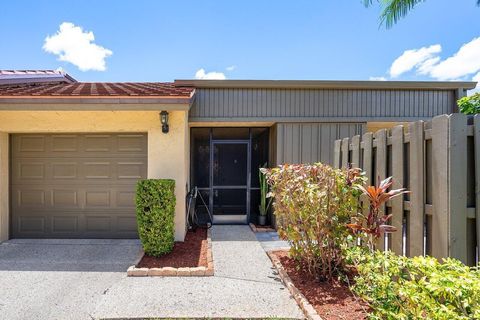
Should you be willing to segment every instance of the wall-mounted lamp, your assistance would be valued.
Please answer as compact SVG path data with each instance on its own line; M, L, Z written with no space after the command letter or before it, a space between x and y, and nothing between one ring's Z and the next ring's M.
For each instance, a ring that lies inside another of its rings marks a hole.
M168 121L169 113L166 111L162 111L160 114L160 121L162 125L162 132L166 134L167 133L169 132L169 126Z

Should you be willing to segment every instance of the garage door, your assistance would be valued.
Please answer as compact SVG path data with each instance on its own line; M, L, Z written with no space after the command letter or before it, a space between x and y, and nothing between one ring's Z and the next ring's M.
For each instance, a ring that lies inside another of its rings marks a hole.
M18 238L137 238L137 231L135 213L135 186L138 179L146 177L147 167L147 134L120 134L21 134L11 135L11 236Z

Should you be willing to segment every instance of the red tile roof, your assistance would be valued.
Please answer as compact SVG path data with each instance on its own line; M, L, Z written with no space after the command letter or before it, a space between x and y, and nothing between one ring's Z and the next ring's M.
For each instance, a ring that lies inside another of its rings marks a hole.
M40 97L44 98L57 97L85 97L83 98L96 97L104 98L113 97L117 98L126 97L137 97L190 98L194 90L194 87L181 87L177 86L173 83L147 82L137 83L130 82L118 83L96 82L98 83L77 82L69 84L60 83L27 84L5 85L0 86L0 98L11 98L20 97L27 98Z

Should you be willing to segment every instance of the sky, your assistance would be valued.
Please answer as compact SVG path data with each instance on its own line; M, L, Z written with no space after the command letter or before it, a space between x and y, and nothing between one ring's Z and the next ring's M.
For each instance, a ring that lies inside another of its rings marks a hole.
M62 69L80 81L172 81L176 79L210 78L221 79L298 79L343 80L480 80L480 9L474 0L429 0L420 4L405 18L389 30L379 24L380 5L364 8L362 0L297 0L293 1L271 0L235 0L130 1L112 0L93 1L17 0L2 1L0 25L0 69Z

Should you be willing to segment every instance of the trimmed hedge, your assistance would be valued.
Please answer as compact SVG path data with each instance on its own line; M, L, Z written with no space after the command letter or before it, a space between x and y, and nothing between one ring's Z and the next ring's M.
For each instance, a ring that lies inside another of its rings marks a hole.
M138 181L136 189L136 211L139 236L144 250L147 255L154 256L160 256L172 251L174 243L174 221L176 200L174 192L175 190L175 181L168 179L149 179Z

